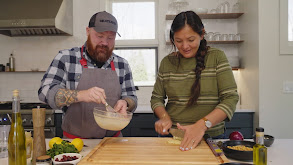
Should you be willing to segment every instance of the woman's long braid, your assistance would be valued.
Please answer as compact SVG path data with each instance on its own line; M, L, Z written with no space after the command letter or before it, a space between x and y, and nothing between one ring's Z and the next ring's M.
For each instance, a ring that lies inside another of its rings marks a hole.
M191 88L191 95L189 100L187 104L187 106L190 106L194 104L197 100L200 94L200 82L202 70L206 69L205 68L204 59L205 61L205 56L209 47L207 46L207 42L204 38L200 43L199 49L195 57L196 59L197 65L196 63L196 68L194 69L196 77L195 81Z

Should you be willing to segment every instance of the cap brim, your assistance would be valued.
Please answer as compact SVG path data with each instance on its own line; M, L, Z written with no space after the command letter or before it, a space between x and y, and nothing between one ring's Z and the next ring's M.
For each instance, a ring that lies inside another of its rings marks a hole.
M103 27L99 26L100 27L92 27L96 32L100 32L111 31L117 33L119 36L120 38L121 36L116 30L116 29L111 28L107 27Z

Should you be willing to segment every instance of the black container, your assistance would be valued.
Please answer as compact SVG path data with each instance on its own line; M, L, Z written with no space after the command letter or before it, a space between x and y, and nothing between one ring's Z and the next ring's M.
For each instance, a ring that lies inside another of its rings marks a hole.
M1 64L0 65L0 72L4 72L5 70L5 65Z
M243 145L247 147L254 148L252 147L256 144L255 143L251 141L233 140L229 140L231 141L227 141L223 142L222 148L224 152L226 157L231 158L236 160L247 161L252 161L253 159L253 151L244 151L234 150L227 147L228 146L232 146Z

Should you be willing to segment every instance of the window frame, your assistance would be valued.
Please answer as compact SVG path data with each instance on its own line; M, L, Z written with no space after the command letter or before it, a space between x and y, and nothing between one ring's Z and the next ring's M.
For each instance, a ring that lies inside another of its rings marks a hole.
M280 0L280 52L281 56L283 54L289 55L287 54L293 55L293 41L288 41L288 0Z
M138 39L128 40L116 40L115 43L115 47L158 47L159 43L158 34L158 0L108 0L107 3L106 7L109 12L112 13L112 3L117 2L154 2L155 4L155 39L144 39L136 40ZM118 21L118 25L119 27L119 23ZM117 37L119 37L118 35Z
M156 65L155 70L155 78L154 83L156 80L156 76L158 72L158 66L157 68L158 64L158 47L137 47L133 46L135 47L115 47L114 50L127 50L131 49L129 50L134 49L154 49L155 51L155 67ZM142 87L150 87L154 86L154 84L150 85L138 85L134 84L135 86ZM127 62L130 63L130 61ZM119 54L118 55L119 57ZM133 72L132 73L133 75Z
M117 2L154 2L155 12L154 17L155 15L155 38L153 39L143 39L119 40L115 39L115 46L114 50L119 50L144 49L155 49L155 79L154 81L155 83L158 71L158 61L159 53L158 55L159 43L159 38L158 31L159 27L158 20L158 7L159 1L157 0L107 0L105 6L106 6L106 10L110 13L114 13L112 11L112 3ZM142 87L153 87L154 85L155 84L150 85L144 84L146 85L136 85L135 83L135 86ZM118 25L119 27L119 23L118 21ZM129 63L131 62L129 61L128 61Z

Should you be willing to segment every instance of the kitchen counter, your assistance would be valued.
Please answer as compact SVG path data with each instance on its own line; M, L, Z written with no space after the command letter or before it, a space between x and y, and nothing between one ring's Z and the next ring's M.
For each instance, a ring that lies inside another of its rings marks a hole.
M293 158L291 152L292 147L293 149L293 139L275 139L275 141L271 147L268 147L268 153L267 157L268 159L267 164L270 165L287 165L292 164L289 162L293 162ZM88 154L96 145L100 143L101 139L85 139L84 142L85 145L87 145L87 147L84 147L81 152L80 154L84 156ZM3 165L8 165L8 158L0 158L0 164ZM29 165L31 164L30 161L32 159L26 159L28 160L27 163ZM230 159L231 162L236 162L238 161L234 160ZM49 139L46 139L46 144L48 145L48 143ZM252 161L247 163L251 163L252 165ZM48 146L47 147L48 150Z

